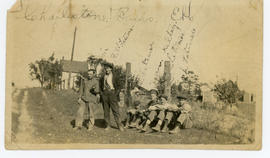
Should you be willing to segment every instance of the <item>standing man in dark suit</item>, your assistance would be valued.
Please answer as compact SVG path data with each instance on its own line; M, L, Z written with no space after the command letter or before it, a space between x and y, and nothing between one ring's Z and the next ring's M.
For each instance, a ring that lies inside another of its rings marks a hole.
M120 120L119 105L118 105L120 89L118 89L116 85L116 81L115 77L113 73L113 65L106 63L104 65L105 71L105 75L100 79L100 83L101 93L102 94L101 99L103 106L104 114L104 118L106 123L106 127L105 130L109 130L110 128L110 110L111 108L117 125L120 131L124 131L123 125L122 125Z

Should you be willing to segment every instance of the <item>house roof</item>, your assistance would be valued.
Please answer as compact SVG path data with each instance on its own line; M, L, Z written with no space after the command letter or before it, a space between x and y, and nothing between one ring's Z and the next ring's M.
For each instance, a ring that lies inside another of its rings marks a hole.
M87 71L88 67L87 62L85 61L73 61L65 60L61 60L61 63L63 67L63 72L68 72L77 73Z

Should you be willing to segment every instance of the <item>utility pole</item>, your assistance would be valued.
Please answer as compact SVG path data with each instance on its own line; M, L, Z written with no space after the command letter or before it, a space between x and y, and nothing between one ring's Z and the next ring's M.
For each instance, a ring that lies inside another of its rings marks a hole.
M77 27L75 27L74 35L73 40L72 50L71 57L71 63L73 61L74 51L75 45L75 41L76 37ZM69 72L68 81L68 90L70 88L71 74L71 72Z
M170 61L165 61L164 68L165 85L165 89L164 94L168 96L168 99L171 99L171 70Z

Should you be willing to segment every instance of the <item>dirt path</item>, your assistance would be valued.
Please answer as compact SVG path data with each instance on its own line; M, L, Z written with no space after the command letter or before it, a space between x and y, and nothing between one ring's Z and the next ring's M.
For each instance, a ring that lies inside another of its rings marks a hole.
M12 113L19 115L20 114L18 101L13 101L12 104ZM22 91L21 90L16 88L13 92L12 95L12 99L15 100L17 99Z
M28 91L26 90L25 92L24 90L22 102L18 104L17 102L17 105L21 107L17 107L20 108L20 114L18 124L18 132L16 134L16 142L19 143L31 143L33 139L32 140L32 135L34 128L33 130L32 123L32 119L28 113L27 107L28 99Z

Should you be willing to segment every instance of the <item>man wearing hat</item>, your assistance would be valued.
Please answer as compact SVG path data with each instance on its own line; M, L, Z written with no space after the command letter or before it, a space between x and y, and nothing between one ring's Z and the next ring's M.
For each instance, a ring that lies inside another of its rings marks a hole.
M105 73L105 75L101 77L100 81L100 85L102 97L102 101L104 112L105 126L106 126L105 130L109 130L110 128L110 110L111 108L117 125L120 131L124 131L123 125L122 124L120 120L119 105L118 105L120 89L117 89L116 82L116 77L113 73L113 65L108 63L104 63Z
M78 101L79 105L79 109L78 109L76 118L75 122L75 126L74 129L80 129L82 128L82 124L84 120L83 118L85 110L87 109L89 113L90 121L88 126L88 130L92 130L94 125L95 120L94 115L93 107L98 101L100 97L99 93L100 93L99 85L99 81L95 78L95 69L89 67L88 70L88 76L86 77L80 76L81 78L81 83L79 93L79 97Z
M177 118L176 123L174 129L169 132L171 134L175 134L180 132L180 129L182 125L183 127L184 128L191 128L193 124L191 120L191 111L192 109L190 105L187 101L187 95L181 94L182 95L178 95L179 105L180 114Z

